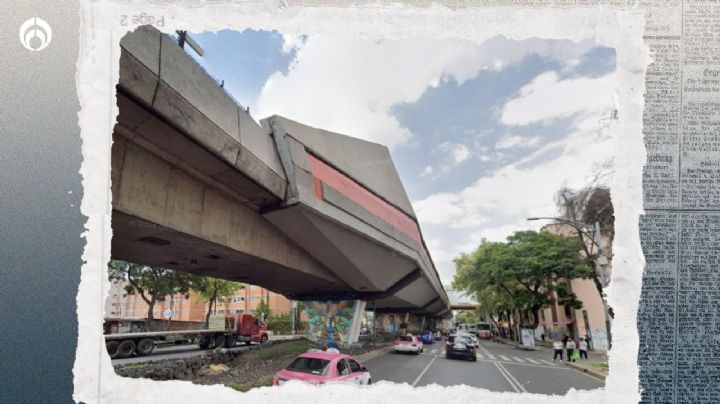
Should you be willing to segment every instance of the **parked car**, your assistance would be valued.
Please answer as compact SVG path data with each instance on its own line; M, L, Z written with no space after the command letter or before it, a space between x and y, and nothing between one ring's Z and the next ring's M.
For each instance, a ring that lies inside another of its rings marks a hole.
M430 331L425 331L420 335L420 339L423 344L427 344L432 345L434 342L434 337L432 332Z
M450 359L451 358L460 357L469 359L473 361L477 361L476 350L475 346L471 342L468 338L461 336L452 336L447 339L445 351L446 353L446 358Z
M416 336L409 334L402 336L398 337L394 342L394 352L412 352L416 354L419 354L423 352L423 343Z
M369 370L353 357L342 353L335 349L329 349L325 351L313 349L298 356L286 367L278 372L273 381L273 385L281 385L290 380L298 380L317 385L332 383L348 383L362 385L368 385L372 383L372 379Z

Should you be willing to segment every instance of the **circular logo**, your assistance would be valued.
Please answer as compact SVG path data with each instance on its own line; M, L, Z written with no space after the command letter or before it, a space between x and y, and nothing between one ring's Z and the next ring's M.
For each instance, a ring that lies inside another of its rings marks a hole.
M19 35L21 44L27 49L31 51L40 51L46 48L52 40L52 30L49 24L45 21L37 17L33 17L23 23L20 28Z

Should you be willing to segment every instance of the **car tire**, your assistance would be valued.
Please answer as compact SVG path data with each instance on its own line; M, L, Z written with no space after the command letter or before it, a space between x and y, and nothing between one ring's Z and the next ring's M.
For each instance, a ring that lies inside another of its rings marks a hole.
M116 340L106 341L106 348L109 355L111 359L114 359L118 357L119 351L118 346L119 348L119 341Z
M473 362L477 362L477 356L473 355L475 356L471 356L473 357L471 358Z
M424 351L424 347L420 349L420 353L423 353Z
M371 385L372 383L372 379L370 378L369 380L368 378L367 385Z
M269 338L268 337L267 335L263 335L261 338L260 343L263 344L267 343Z

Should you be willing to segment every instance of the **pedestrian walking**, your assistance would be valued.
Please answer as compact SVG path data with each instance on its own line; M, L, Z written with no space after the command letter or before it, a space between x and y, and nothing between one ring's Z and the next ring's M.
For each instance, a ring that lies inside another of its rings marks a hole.
M554 361L559 357L561 362L562 360L563 362L563 344L560 340L556 340L553 342L554 354L553 361Z
M573 356L574 350L575 352L576 345L574 340L569 338L567 341L565 348L566 348L567 360L567 361L571 361L573 362L576 360Z
M585 338L581 338L579 342L579 347L578 345L579 350L580 358L588 359L587 353L588 349L588 343L586 339Z

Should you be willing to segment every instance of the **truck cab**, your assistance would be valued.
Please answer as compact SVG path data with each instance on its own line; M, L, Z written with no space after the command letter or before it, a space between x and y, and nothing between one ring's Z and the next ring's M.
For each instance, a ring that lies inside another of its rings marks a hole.
M249 338L250 341L263 343L268 341L268 335L266 327L260 323L258 318L251 314L240 314L235 316L235 324L236 326L234 330L238 337L238 339L243 338Z

